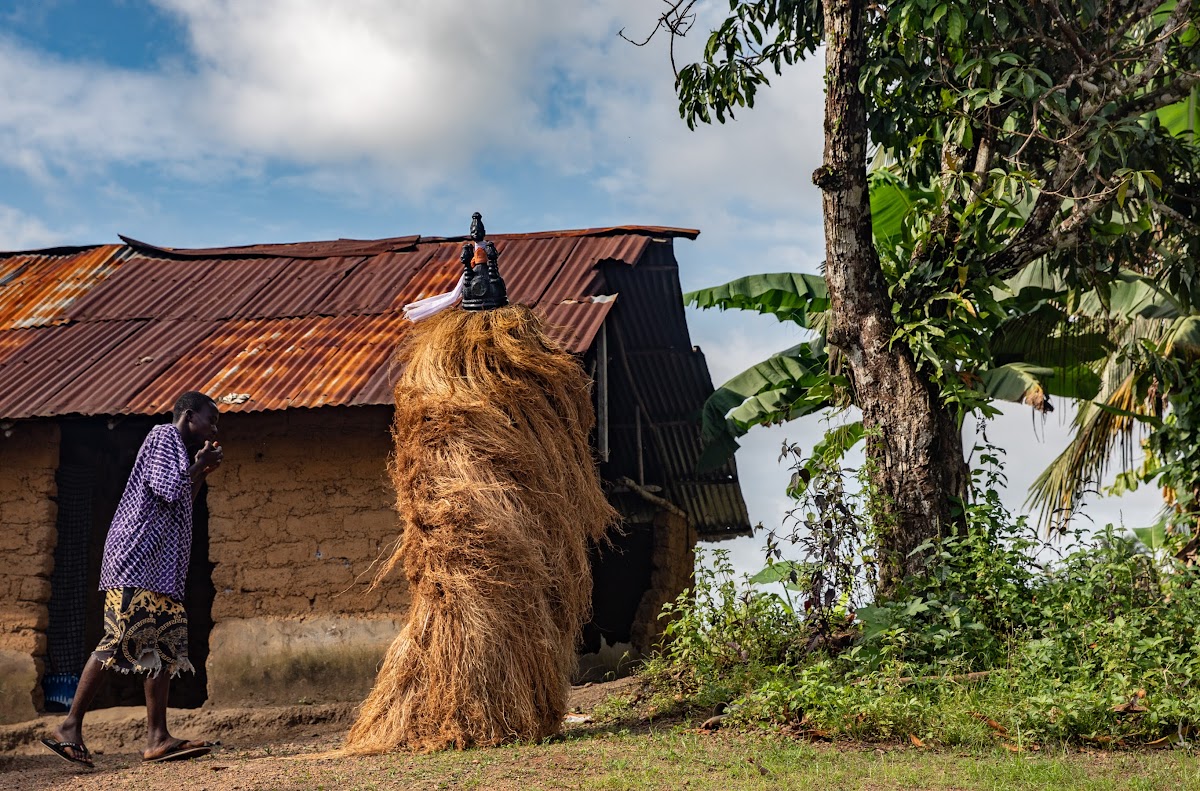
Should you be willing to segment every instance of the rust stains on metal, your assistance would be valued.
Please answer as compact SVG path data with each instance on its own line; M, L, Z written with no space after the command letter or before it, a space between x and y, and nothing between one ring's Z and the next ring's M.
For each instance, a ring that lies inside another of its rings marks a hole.
M109 245L92 248L70 255L13 254L0 259L0 331L62 324L68 321L68 311L75 302L113 274L121 265L128 252L120 246Z
M387 361L407 326L399 311L406 302L449 290L460 274L459 255L463 239L409 236L378 240L348 240L198 249L161 248L126 238L127 244L0 255L0 417L16 418L62 414L160 413L181 390L250 394L228 408L243 411L388 401ZM574 353L583 354L617 303L602 268L610 264L636 268L650 247L676 237L694 238L696 231L675 228L624 226L581 230L494 236L512 298L539 310L550 322L557 340Z
M49 416L60 413L49 410L45 405L67 391L72 395L91 391L95 384L88 375L117 346L146 322L140 321L78 323L10 332L31 333L31 337L14 353L10 353L0 364L0 416L11 417ZM73 398L67 398L71 405L69 411L76 412Z
M366 316L319 316L303 318L239 320L224 323L142 389L142 393L127 405L130 412L151 413L165 411L179 392L195 388L219 398L232 394L245 394L246 398L227 401L222 411L260 411L363 403L357 397L372 376L385 365L410 324L400 314L381 314Z

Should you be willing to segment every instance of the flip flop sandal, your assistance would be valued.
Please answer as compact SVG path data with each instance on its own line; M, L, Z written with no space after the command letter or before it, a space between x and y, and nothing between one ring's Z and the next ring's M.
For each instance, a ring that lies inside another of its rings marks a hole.
M143 758L143 763L167 762L185 760L201 757L208 754L212 751L212 745L207 742L181 742L160 755L153 758Z
M60 742L52 738L42 738L40 742L65 761L94 769L94 764L90 752L82 743ZM71 749L76 755L68 754L67 748Z

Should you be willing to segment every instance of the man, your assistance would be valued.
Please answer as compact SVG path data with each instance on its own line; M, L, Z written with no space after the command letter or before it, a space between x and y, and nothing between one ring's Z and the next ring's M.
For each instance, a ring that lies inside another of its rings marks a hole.
M105 669L146 674L147 741L143 759L148 762L194 758L211 752L211 743L173 738L167 729L166 714L170 678L184 671L194 672L187 652L187 617L182 605L191 546L193 502L207 475L221 464L224 454L216 440L219 413L215 401L195 391L183 394L174 405L171 423L155 426L143 442L105 542L99 589L106 591L103 638L85 665L69 713L43 744L65 760L92 768L94 764L83 739L83 718L99 688Z

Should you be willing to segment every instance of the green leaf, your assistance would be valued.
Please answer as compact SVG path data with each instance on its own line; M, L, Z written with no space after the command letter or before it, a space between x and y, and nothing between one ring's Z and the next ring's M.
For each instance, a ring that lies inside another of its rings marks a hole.
M790 321L809 328L810 315L829 310L829 296L824 278L818 275L793 273L752 274L718 286L689 292L683 295L685 304L703 309L713 308L746 310L773 315L781 321Z
M990 348L995 363L1024 362L1044 367L1067 369L1083 363L1105 359L1113 352L1113 344L1105 333L1082 331L1079 322L1072 322L1064 311L1053 304L1044 302L1028 312L1012 314L1001 322L991 337Z
M1200 316L1188 316L1176 320L1171 328L1165 348L1171 353L1180 350L1192 355L1200 354Z
M1092 401L1091 405L1102 411L1116 416L1129 418L1139 422L1144 423L1156 428L1162 426L1163 422L1160 418L1150 415L1132 411L1113 406L1099 401Z
M1087 400L1094 398L1100 389L1099 375L1082 365L1065 368L1046 367L1024 362L1014 362L985 371L981 375L987 395L994 399L1018 403L1026 403L1038 409L1044 408L1046 396L1050 395Z
M1081 315L1126 320L1136 318L1159 319L1176 318L1186 314L1179 302L1152 279L1127 271L1121 271L1114 280L1106 284L1107 295L1099 291L1092 291L1083 295L1079 302L1078 311Z
M818 411L828 406L833 387L825 352L815 350L811 344L803 343L775 355L749 368L726 382L709 397L702 410L701 437L704 446L697 472L711 471L725 462L738 447L736 440L754 426L782 422Z
M1134 528L1131 531L1142 544L1152 551L1162 550L1166 544L1166 525L1161 522L1150 527Z
M808 571L804 563L788 560L772 563L751 577L749 581L754 584L771 584L790 580L794 574L798 576Z
M903 238L904 221L915 204L932 196L929 191L910 189L897 181L895 177L885 171L872 171L870 183L870 201L873 233L877 244L886 248L892 247Z
M956 6L950 10L947 25L948 36L951 42L957 43L962 37L963 32L965 28L965 20L960 10Z
M1194 86L1189 97L1175 104L1159 109L1157 115L1159 122L1173 135L1179 136L1187 134L1195 135L1200 126L1200 86Z
M800 496L807 487L809 480L816 475L819 464L823 463L830 468L844 457L846 453L861 441L866 433L865 427L861 420L835 427L827 430L821 441L816 444L801 473L794 474L788 488L788 495L794 498Z

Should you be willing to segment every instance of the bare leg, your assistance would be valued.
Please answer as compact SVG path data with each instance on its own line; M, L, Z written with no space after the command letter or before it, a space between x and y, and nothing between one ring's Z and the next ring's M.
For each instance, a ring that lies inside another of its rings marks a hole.
M146 749L143 754L143 759L150 760L162 757L165 753L179 753L180 749L192 751L190 757L206 754L212 746L206 741L191 741L172 737L168 730L167 721L167 705L170 681L169 673L164 668L155 678L147 677L144 684L147 712L147 736Z
M164 669L154 677L147 676L144 685L147 713L147 745L145 755L158 754L171 747L177 740L172 739L167 727L167 704L170 680L170 674Z
M104 680L104 670L100 661L91 655L86 663L77 686L71 707L66 717L52 732L56 741L83 744L83 723L84 717L101 686ZM75 751L70 748L65 748L74 755Z

